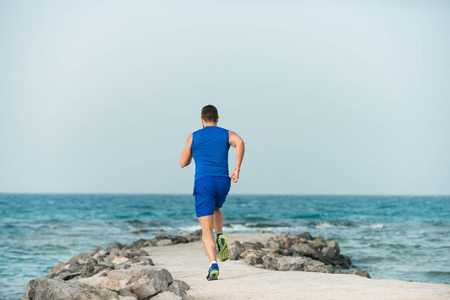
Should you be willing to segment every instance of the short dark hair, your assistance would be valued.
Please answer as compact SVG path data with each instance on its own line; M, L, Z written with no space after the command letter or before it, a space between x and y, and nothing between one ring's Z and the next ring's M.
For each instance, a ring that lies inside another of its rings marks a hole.
M204 106L201 113L201 118L206 122L217 122L218 118L218 111L216 107L212 105L206 105L208 106Z

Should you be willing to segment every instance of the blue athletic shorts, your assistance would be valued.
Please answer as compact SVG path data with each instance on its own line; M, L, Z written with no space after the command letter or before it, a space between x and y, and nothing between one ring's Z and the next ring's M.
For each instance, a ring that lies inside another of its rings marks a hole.
M215 208L221 208L223 204L230 189L231 183L230 177L226 176L203 176L195 181L194 187L195 205L196 213L197 217L213 215Z

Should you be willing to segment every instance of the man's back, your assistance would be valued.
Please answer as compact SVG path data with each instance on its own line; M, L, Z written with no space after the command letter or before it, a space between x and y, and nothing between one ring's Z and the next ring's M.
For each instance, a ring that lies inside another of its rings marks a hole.
M195 178L196 180L204 176L229 176L228 161L228 152L230 147L229 140L229 131L217 126L207 126L193 133L193 136L191 144L192 154L195 161L196 170L195 171Z

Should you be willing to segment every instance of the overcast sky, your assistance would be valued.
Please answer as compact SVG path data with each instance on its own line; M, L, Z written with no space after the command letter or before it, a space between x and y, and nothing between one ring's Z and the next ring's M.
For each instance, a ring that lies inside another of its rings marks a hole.
M2 1L0 5L0 192L45 193L192 193L194 165L181 170L178 160L188 135L201 127L200 112L203 105L212 104L219 108L219 126L238 132L246 143L246 155L241 170L241 180L231 188L233 194L450 194L450 1L440 1L160 1ZM234 168L235 152L233 147L230 151L230 169Z

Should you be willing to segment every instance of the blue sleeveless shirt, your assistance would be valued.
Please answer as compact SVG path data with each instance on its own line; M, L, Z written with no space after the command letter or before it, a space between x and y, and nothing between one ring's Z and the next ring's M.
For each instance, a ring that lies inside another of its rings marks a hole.
M208 126L194 132L192 142L191 144L192 154L195 161L195 180L196 180L204 176L228 176L228 152L230 147L229 142L229 131L225 129L215 126Z

